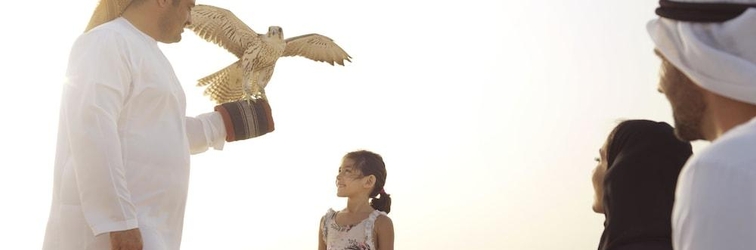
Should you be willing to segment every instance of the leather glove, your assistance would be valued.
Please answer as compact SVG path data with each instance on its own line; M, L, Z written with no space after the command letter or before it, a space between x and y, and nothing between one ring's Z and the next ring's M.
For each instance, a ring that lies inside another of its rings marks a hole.
M219 112L222 116L226 131L226 141L229 142L248 139L264 135L275 130L270 106L267 100L263 99L257 99L253 101L242 100L233 102L224 103L216 106L215 111Z

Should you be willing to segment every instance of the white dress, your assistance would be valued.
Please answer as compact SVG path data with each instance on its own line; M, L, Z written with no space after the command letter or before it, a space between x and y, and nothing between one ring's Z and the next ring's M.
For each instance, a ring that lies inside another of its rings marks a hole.
M756 249L756 117L748 122L731 129L699 153L691 158L683 169L679 177L672 217L673 247L678 250L707 250L711 249L748 250Z
M337 212L330 208L327 213L323 217L323 223L321 227L323 238L328 250L376 250L374 236L374 227L376 219L381 215L387 216L387 214L378 210L374 210L366 219L357 224L351 225L341 226L336 223L335 219Z
M140 228L146 250L180 249L180 245L189 177L190 154L206 151L210 146L221 150L225 140L225 131L221 116L213 111L194 118L185 116L185 95L170 63L160 50L156 40L138 30L123 17L100 26L79 37L74 44L69 59L66 82L63 88L55 164L53 198L43 248L61 250L110 249L109 232Z

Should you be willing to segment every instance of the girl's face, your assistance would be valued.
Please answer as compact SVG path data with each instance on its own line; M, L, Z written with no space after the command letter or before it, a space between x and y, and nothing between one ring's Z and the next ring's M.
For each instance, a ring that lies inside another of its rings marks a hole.
M356 168L353 160L345 158L339 168L338 175L336 176L337 196L340 197L348 197L356 195L362 193L367 193L369 186L367 182L369 176L363 176L360 170Z
M594 202L592 206L593 211L597 213L604 213L603 204L603 195L604 191L603 188L604 178L606 173L607 167L607 159L606 152L607 144L605 143L599 151L599 157L595 160L597 161L597 165L593 171L592 180L593 185L595 193L594 196Z

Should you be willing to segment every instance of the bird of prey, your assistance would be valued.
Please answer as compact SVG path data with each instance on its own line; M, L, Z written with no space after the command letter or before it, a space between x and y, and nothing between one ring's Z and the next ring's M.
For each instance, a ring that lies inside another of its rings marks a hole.
M255 100L259 98L267 99L264 90L271 78L278 58L285 56L301 56L318 62L335 63L343 66L345 60L351 62L351 57L331 39L325 36L315 33L284 39L282 27L270 26L266 34L258 34L239 19L229 10L209 5L197 5L192 9L191 14L192 22L187 27L200 37L219 46L224 48L236 56L239 60L215 73L199 79L198 86L207 86L203 93L218 103L222 103L240 100Z

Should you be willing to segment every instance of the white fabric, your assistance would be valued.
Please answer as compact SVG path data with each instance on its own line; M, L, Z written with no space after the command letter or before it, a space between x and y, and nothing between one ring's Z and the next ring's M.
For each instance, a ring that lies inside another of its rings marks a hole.
M716 249L739 250L756 250L756 152L756 117L749 122L733 128L702 151L690 159L680 174L676 190L676 198L672 218L673 245L675 250L707 250Z
M108 232L140 228L146 250L179 249L189 176L190 153L200 153L211 147L222 150L225 140L225 130L220 114L212 112L194 118L185 116L185 95L172 67L160 50L156 41L134 27L125 18L118 18L94 29L78 38L71 51L66 82L63 89L55 166L53 199L43 249L110 249Z
M736 18L723 23L697 23L683 22L662 18L654 19L647 24L647 29L657 48L666 59L683 72L697 84L710 91L729 98L756 105L756 33L754 29L756 25L756 8L751 8ZM747 3L756 3L754 0L746 1L730 1L730 2ZM702 2L700 1L687 1L691 2Z

